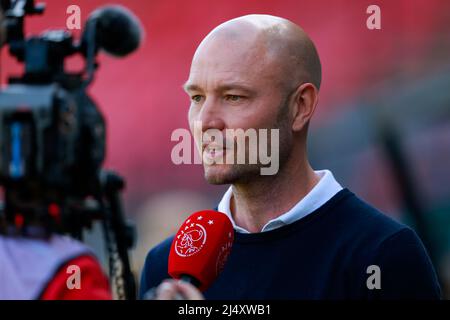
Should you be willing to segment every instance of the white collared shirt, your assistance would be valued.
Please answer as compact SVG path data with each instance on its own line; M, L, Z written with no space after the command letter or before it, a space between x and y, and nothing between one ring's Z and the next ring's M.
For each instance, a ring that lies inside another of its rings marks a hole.
M298 202L287 212L282 214L276 218L271 220L265 224L261 231L262 232L273 230L292 223L306 216L314 211L330 200L338 192L344 188L336 181L332 173L328 170L314 171L320 178L319 182L314 187L307 195ZM235 230L240 233L250 233L249 231L239 226L237 226L231 214L230 205L232 195L233 195L231 186L225 193L218 206L218 211L225 213L230 219Z

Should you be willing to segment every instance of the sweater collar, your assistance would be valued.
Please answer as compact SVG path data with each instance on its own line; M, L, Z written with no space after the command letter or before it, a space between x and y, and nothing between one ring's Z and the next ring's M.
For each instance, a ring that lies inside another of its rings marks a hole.
M306 196L301 199L288 211L282 214L276 218L269 221L263 227L261 232L273 230L292 223L301 219L319 208L327 202L337 193L342 190L342 186L336 181L331 171L327 170L314 171L320 178L319 182L314 187ZM218 206L218 211L225 213L230 219L236 232L243 233L250 233L249 231L237 225L236 224L231 214L230 205L232 194L232 187L230 186L222 198Z

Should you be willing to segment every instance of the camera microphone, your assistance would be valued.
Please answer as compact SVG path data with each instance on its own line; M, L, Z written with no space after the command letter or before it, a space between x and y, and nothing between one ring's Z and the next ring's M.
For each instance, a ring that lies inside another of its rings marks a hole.
M112 55L122 57L136 50L139 46L144 38L144 34L142 26L139 20L131 11L120 5L107 5L95 10L89 17L87 21L85 30L88 30L91 24L95 24L95 40L97 47L102 49ZM83 41L87 41L85 32L83 35Z

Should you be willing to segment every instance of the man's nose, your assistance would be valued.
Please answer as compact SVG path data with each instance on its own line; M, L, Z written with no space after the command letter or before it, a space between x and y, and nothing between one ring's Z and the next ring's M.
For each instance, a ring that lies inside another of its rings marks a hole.
M202 127L202 133L210 129L217 129L221 131L225 128L225 124L223 118L223 110L220 109L219 103L212 98L207 98L204 103L201 109L198 120L201 121Z

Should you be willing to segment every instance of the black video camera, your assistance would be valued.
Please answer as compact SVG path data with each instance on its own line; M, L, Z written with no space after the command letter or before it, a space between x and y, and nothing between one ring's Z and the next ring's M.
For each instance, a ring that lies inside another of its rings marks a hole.
M125 277L131 278L127 251L133 241L132 229L125 222L122 215L119 194L124 185L123 179L115 173L102 170L102 165L105 155L105 124L103 116L86 91L98 65L95 58L100 49L117 56L124 56L138 48L142 35L139 21L132 13L120 6L106 6L93 12L87 21L80 40L75 42L70 32L63 30L50 30L38 36L24 37L24 19L26 15L43 14L45 7L42 3L35 5L34 0L0 0L3 11L9 53L26 66L23 75L8 78L8 87L0 89L0 184L4 190L4 207L0 216L0 233L9 235L46 236L54 232L68 233L77 238L81 238L83 228L88 227L94 219L103 220L109 243L116 242L115 248L110 248L110 255L119 255L123 265L122 272ZM84 70L78 73L69 73L64 70L64 59L74 54L81 54L86 62ZM133 298L134 284L129 284L127 296Z

